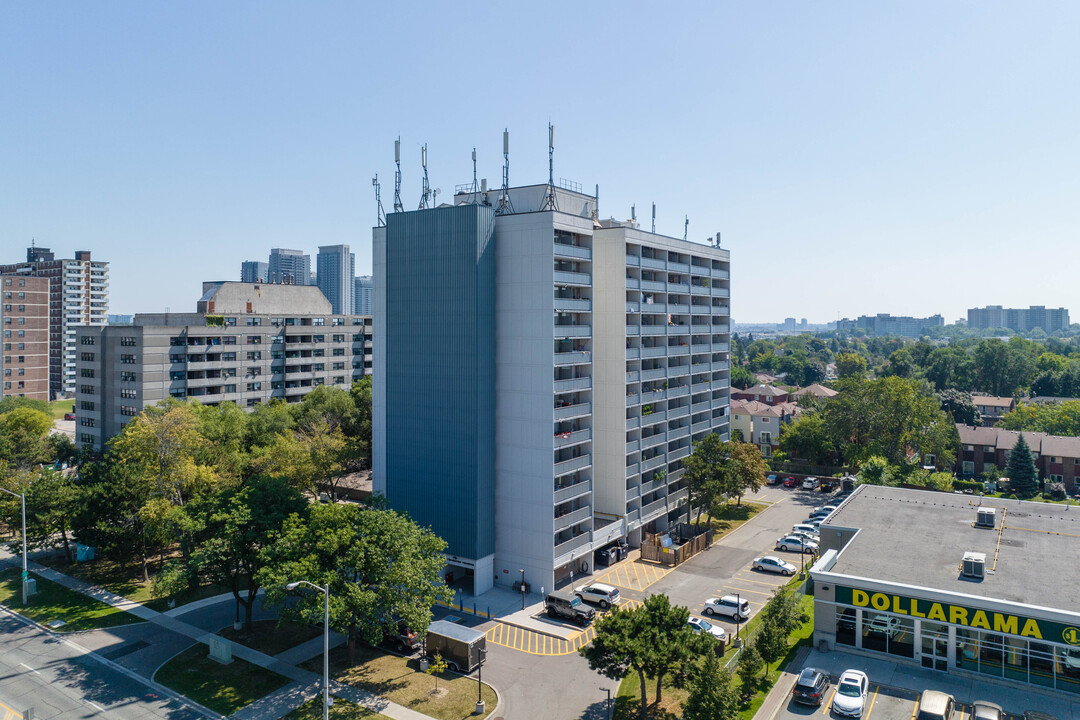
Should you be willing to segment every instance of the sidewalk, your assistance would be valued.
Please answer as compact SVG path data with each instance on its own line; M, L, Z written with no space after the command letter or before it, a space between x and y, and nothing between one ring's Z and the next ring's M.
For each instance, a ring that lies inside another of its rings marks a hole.
M803 646L796 654L788 666L781 674L777 681L754 716L753 720L771 720L786 703L801 670L807 663L807 659L811 651L809 647Z
M292 683L237 712L233 717L250 720L277 720L312 698L311 689L321 690L321 675L297 668L294 664L319 654L322 649L322 637L314 641L305 643L276 657L270 656L237 643L231 642L233 656L289 678ZM94 586L34 562L27 562L28 570L44 578L176 633L186 636L200 643L208 645L211 639L219 636L163 613L158 612L99 587ZM332 682L332 694L365 706L396 720L425 720L426 716L362 690ZM11 565L19 561L5 558L0 563ZM176 610L193 610L184 605Z

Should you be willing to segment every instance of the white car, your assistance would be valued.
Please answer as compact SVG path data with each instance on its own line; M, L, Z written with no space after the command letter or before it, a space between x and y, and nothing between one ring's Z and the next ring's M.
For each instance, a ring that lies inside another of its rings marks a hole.
M792 529L792 533L804 533L816 537L821 533L818 526L807 524L795 524Z
M718 625L711 623L707 620L693 616L689 618L688 623L694 631L710 635L720 642L726 641L727 637L727 632Z
M808 477L803 480L801 485L802 489L815 490L818 486L818 480L813 477Z
M792 576L797 570L796 566L775 556L764 556L754 559L751 570L779 573L786 576Z
M792 552L815 553L818 549L818 544L798 535L791 535L777 539L775 549L786 552Z
M812 514L821 513L819 512L831 513L839 507L835 505L826 505L817 508L816 507Z
M592 583L594 584L583 585L576 588L574 594L579 598L585 601L597 604L602 608L606 609L611 606L618 605L621 600L619 588L601 583Z
M815 545L819 543L819 535L803 531L792 531L789 535L793 537L798 537L809 543L815 544Z
M839 716L859 718L863 716L869 685L869 681L867 675L861 671L849 669L842 673L836 687L832 702L832 712Z
M709 616L716 615L723 615L733 619L745 620L749 618L750 614L750 605L748 601L733 595L729 595L718 598L710 598L706 600L704 607L704 614Z
M886 635L891 638L896 638L905 631L905 627L900 619L894 616L880 615L875 616L867 627L867 634Z

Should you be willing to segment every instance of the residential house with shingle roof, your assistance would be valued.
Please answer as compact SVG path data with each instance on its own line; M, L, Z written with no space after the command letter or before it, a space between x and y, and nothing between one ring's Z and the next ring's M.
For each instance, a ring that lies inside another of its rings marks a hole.
M973 427L961 424L956 424L962 446L956 462L956 473L968 476L982 474L992 465L1004 472L1008 461L1008 454L1015 445L1021 433L994 427ZM1039 432L1023 432L1024 437L1031 450L1040 478L1053 482L1063 482L1071 495L1077 488L1080 475L1080 437L1050 435Z

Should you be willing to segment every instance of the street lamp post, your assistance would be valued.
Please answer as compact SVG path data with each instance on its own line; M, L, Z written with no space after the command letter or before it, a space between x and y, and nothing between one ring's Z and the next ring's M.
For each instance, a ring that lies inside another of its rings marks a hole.
M329 586L323 587L305 580L288 583L286 589L290 591L294 590L302 584L307 585L320 591L324 594L324 664L323 691L323 720L329 720L329 708L332 703L329 694Z
M485 662L487 652L486 648L479 648L479 654L480 656L478 668L478 697L476 705L475 714L480 715L485 712L485 702L482 696L482 668Z
M522 610L525 610L526 595L524 569L520 569L521 576L520 587L522 598Z
M737 605L735 617L736 623L736 636L734 644L736 648L741 646L740 630L741 626L741 596L737 593Z
M22 530L22 604L27 606L28 598L27 589L28 585L27 552L26 518L25 499L25 494L19 494L3 488L0 488L4 493L20 498L21 506Z

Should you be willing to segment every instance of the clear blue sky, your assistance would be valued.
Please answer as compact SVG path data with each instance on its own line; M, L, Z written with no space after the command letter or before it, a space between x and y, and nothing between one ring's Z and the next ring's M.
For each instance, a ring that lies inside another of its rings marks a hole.
M265 259L269 248L349 243L357 254L357 274L370 270L370 227L376 222L371 177L378 171L387 207L392 203L393 138L403 138L405 206L413 210L420 198L420 145L428 142L431 183L448 194L471 178L470 149L478 147L481 175L499 183L502 128L511 130L511 183L527 184L546 180L546 123L556 125L556 175L600 188L600 215L626 218L634 201L642 218L658 202L658 231L681 237L686 213L692 240L720 232L733 257L733 316L742 323L805 316L815 323L862 313L944 314L950 322L970 306L987 304L1069 306L1077 296L1073 274L1080 254L1080 2L968 1L858 2L559 3L31 2L0 4L0 258L20 260L31 238L66 256L82 248L111 263L112 313L193 309L203 279L238 279L241 259Z

